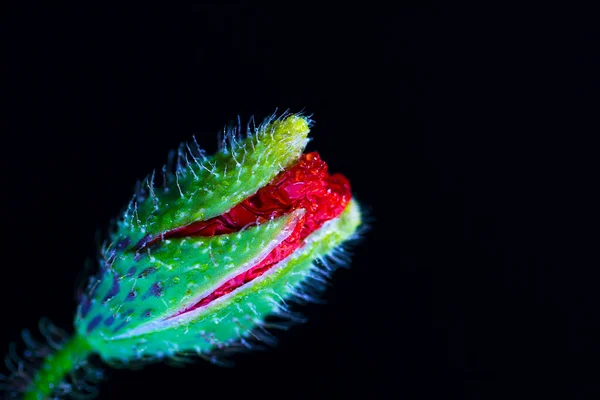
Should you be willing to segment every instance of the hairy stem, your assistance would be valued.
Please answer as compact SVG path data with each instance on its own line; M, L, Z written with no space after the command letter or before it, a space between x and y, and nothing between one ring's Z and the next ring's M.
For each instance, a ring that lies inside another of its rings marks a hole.
M36 373L34 378L24 396L24 400L41 400L49 398L53 391L67 375L71 371L79 366L81 362L85 361L91 352L91 348L85 339L79 335L75 335L60 349L55 353L48 356L44 361L41 367Z

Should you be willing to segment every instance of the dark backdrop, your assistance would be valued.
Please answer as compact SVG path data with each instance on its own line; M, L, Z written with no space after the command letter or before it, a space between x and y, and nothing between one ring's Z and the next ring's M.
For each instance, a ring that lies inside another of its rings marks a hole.
M596 150L586 138L597 134L599 37L590 14L584 10L549 10L341 6L330 9L297 3L291 6L202 5L164 8L83 6L40 8L15 2L2 7L2 251L1 276L2 343L18 340L21 328L35 329L39 317L47 316L64 329L71 330L76 278L86 258L95 258L95 237L128 201L135 181L166 161L167 151L195 134L206 150L216 149L216 133L230 120L267 117L276 109L304 110L316 120L309 149L318 150L333 170L346 173L370 217L370 229L355 248L351 268L337 271L321 305L297 307L310 321L278 335L280 344L271 350L239 355L234 369L223 369L201 362L181 370L156 364L137 372L110 370L100 387L100 399L245 397L269 398L541 398L556 394L564 398L597 398L599 373L597 258L584 257L583 250L597 248L597 241L583 233L597 180L590 177Z

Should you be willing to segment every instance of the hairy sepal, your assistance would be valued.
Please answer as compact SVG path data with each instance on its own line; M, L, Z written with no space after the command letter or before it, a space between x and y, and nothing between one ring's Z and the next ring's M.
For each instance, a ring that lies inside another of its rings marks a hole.
M144 340L124 344L123 339L139 335L135 332L144 332L144 326L150 326L149 331L163 329L162 325L156 324L212 290L220 283L250 268L286 237L294 227L293 222L299 215L299 211L238 232L220 236L172 239L161 243L160 247L138 258L135 254L125 252L117 254L102 276L96 277L97 286L93 287L91 298L84 301L79 306L76 319L76 329L81 335L85 335L103 358L110 358L117 354L143 353L139 346Z
M339 217L329 221L307 238L304 245L260 277L219 299L197 314L193 320L180 325L173 325L166 329L149 332L143 335L115 340L114 350L106 354L108 362L120 362L125 366L131 361L139 360L145 362L176 357L181 354L195 353L211 360L211 354L227 352L228 349L238 350L247 348L249 342L257 343L265 338L264 328L274 327L267 322L270 316L281 316L287 319L295 319L294 314L290 312L290 304L296 302L309 302L317 299L314 289L318 289L338 264L334 263L325 265L322 261L339 250L341 243L353 238L361 220L358 204L353 199Z
M117 222L117 228L112 237L112 241L126 238L133 244L145 237L154 237L161 233L196 221L205 220L222 214L263 187L280 172L296 162L305 149L308 139L310 120L298 113L277 118L269 118L258 127L249 131L244 138L235 128L227 132L221 150L208 158L195 143L187 146L179 151L177 164L173 171L166 170L161 175L166 182L164 186L155 186L156 174L151 175L143 181L134 197L122 216Z

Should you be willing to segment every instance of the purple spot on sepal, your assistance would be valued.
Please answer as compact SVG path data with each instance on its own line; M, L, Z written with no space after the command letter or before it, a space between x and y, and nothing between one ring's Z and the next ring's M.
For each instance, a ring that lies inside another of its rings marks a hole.
M135 250L138 251L142 248L149 242L152 240L152 236L151 234L147 234L147 235L140 239L135 246Z
M92 319L89 323L87 327L87 333L89 333L94 329L96 328L103 318L102 315L98 315Z
M80 314L82 318L85 318L89 311L91 307L91 303L88 296L84 294L82 297L81 303Z
M145 317L150 317L152 314L152 309L148 309L142 313L142 316Z
M133 301L135 299L136 295L137 294L133 291L132 291L130 292L129 292L125 300L126 301Z
M96 279L92 279L94 280L90 280L90 282L88 285L88 290L90 290L90 292L89 297L92 298L94 297L97 290L100 284L100 281Z
M136 267L131 267L126 274L125 277L131 277L135 274L136 270Z
M138 275L138 278L142 278L147 276L156 271L158 269L155 267L149 267L145 269Z
M105 325L108 326L112 325L114 321L115 321L114 316L113 317L112 315L108 317L104 322Z
M119 293L119 280L118 278L115 274L113 277L113 284L111 288L104 298L102 302L106 302L110 299L115 296Z
M116 250L111 250L111 251L107 259L107 265L112 265L117 254Z
M127 248L131 242L129 237L125 237L117 242L116 248L119 250L123 250Z
M160 282L155 282L151 287L149 291L149 293L150 295L158 297L162 295L162 283Z

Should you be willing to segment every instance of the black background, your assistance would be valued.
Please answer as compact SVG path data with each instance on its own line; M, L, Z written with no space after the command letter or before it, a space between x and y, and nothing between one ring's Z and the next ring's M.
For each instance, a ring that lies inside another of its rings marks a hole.
M35 329L39 317L46 316L71 331L76 278L86 259L95 257L96 231L102 231L128 201L135 181L166 161L167 152L194 134L208 151L216 150L216 134L229 120L267 117L276 110L307 111L315 121L309 150L318 150L332 169L347 175L370 217L370 229L355 249L351 268L337 271L321 305L297 307L310 321L278 335L280 344L271 350L237 355L235 369L224 369L200 362L181 369L156 364L140 371L110 370L100 387L100 399L188 398L411 398L599 398L598 258L584 255L599 244L585 229L592 228L590 206L597 181L591 172L597 151L589 139L598 134L599 36L590 10L536 9L335 6L330 9L297 3L285 6L201 5L163 8L82 6L39 8L22 3L5 5L0 16L2 43L2 252L1 277L2 343L18 340L21 328Z

